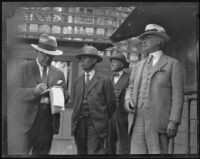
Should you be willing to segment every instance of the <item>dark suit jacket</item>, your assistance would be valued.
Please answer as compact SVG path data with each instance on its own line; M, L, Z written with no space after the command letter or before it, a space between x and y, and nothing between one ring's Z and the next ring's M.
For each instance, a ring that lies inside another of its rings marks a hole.
M129 84L129 78L130 74L126 72L123 72L123 73L120 78L115 85L114 80L114 76L113 74L111 78L114 88L115 86L115 90L117 87L117 90L115 91L116 99L119 99L119 106L118 108L121 113L127 113L124 108L124 99L126 90Z
M13 95L12 99L13 99L9 105L8 110L8 116L9 120L13 126L17 127L16 131L26 133L31 127L32 126L35 119L41 97L34 97L33 92L36 85L42 82L41 79L38 66L35 60L34 61L27 63L22 64L16 69L15 74L13 78ZM55 85L56 85L57 81L60 80L66 81L65 80L63 72L51 65L49 68L48 81L49 88ZM60 113L58 113L53 115L53 127L54 133L58 133L59 129L60 119Z
M184 81L183 72L180 63L175 59L164 54L160 58L158 62L153 69L153 72L150 78L150 82L149 93L149 103L150 107L149 112L155 128L159 132L165 132L168 124L170 120L175 122L180 123L183 106L184 98ZM132 98L135 105L137 106L138 97L140 86L141 78L144 66L147 59L145 59L134 65L130 77L129 86L126 91L125 100L131 98ZM133 123L133 119L129 118L129 123L132 127Z
M105 138L107 131L108 124L108 120L114 111L116 106L115 99L114 89L111 81L110 78L96 71L94 75L89 84L88 92L87 97L89 106L89 110L91 114L91 118L96 129L100 137ZM84 83L85 79L83 73L83 75L77 78L74 83L72 96L72 100L74 108L74 110L72 116L71 124L72 128L72 135L74 134L77 124L80 113L81 104L83 99Z

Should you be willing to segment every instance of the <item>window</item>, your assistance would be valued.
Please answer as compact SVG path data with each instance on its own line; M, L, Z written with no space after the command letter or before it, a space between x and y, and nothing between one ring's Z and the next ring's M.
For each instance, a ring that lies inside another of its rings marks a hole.
M54 14L53 17L53 22L57 22L61 21L61 16L56 14Z
M63 27L63 34L72 34L72 27L70 26L66 27Z
M93 14L93 10L94 9L88 8L86 12L88 14Z
M104 18L100 17L97 17L97 21L96 24L99 25L104 25Z
M74 33L77 34L85 34L85 31L83 27L74 27Z
M100 8L95 8L95 14L100 15L104 15L104 10Z
M105 29L101 28L97 28L96 34L99 35L104 35L105 33Z
M84 8L79 8L79 13L84 13Z
M79 16L75 16L75 23L84 23L85 19L84 17Z
M68 16L68 23L72 23L73 19L72 16Z
M59 34L61 30L61 27L59 26L52 26L52 33L55 34Z
M49 25L41 25L40 28L40 32L46 33L50 33L51 30Z
M26 26L27 28L27 24L19 24L18 27L18 31L21 32L26 32L27 31Z
M85 19L85 23L88 24L94 24L94 18L92 17L86 17Z
M86 34L91 35L95 34L94 33L94 28L86 28L85 32L86 30Z
M38 30L38 24L30 24L29 31L30 32L37 32Z

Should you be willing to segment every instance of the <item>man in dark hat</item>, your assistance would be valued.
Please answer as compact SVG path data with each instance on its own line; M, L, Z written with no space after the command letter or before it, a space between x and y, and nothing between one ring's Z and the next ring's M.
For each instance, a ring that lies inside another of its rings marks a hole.
M109 128L107 149L107 153L110 154L129 154L130 152L130 140L128 134L128 115L124 108L124 99L127 86L128 88L129 73L128 73L122 70L125 68L129 68L129 64L126 60L125 56L121 53L116 52L111 58L110 56L111 66L111 70L113 73L112 77L111 77L113 85L115 90L116 102L116 109L111 119L110 118Z
M107 135L108 127L108 121L115 109L115 98L114 89L110 78L100 73L95 70L95 66L97 63L102 61L102 57L97 54L98 50L92 46L84 46L81 50L81 54L76 56L80 61L81 66L84 71L84 73L75 80L73 88L72 99L74 110L72 116L72 135L74 135L76 145L78 154L105 154L105 140Z
M129 120L130 125L131 145L131 154L153 154L168 153L168 147L169 139L175 137L178 129L178 125L180 124L184 98L184 91L183 72L179 61L175 59L164 54L162 50L163 45L170 40L169 36L166 33L164 28L158 25L154 24L148 24L145 29L145 33L141 34L138 38L142 40L142 45L143 51L148 52L149 56L145 59L141 61L134 66L133 67L125 97L125 108L129 113L131 117L136 117Z
M7 102L9 103L8 110L8 155L48 155L53 137L53 134L58 134L59 128L60 113L55 114L51 114L51 110L50 103L49 94L44 92L49 88L56 85L63 87L65 97L67 102L69 97L66 90L65 80L63 72L51 65L54 56L62 55L62 51L57 50L57 42L55 37L42 34L39 39L38 45L32 44L30 45L37 51L37 58L31 62L26 63L22 64L17 68L13 77L13 83L12 100Z

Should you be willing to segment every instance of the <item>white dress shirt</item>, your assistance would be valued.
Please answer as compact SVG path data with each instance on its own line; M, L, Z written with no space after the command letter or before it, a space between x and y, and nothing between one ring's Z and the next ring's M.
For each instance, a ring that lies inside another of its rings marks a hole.
M93 70L89 72L85 72L85 82L86 80L86 75L89 74L89 79L90 81L93 77L95 73L95 69L93 69Z
M119 80L123 73L123 71L118 72L119 74L119 76L114 76L114 80L113 78L115 84L116 84L118 80Z
M40 75L41 79L43 75L43 68L39 62L38 63L38 58L36 58L36 61L39 68ZM49 67L47 67L47 76L49 72Z
M158 51L151 53L150 52L149 58L152 54L153 58L153 66L157 63L160 57L163 53L163 52L159 50L160 51Z

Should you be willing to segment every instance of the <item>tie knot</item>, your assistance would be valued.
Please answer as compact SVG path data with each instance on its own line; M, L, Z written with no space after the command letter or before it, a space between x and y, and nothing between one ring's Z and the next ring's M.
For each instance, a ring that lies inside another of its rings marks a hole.
M121 74L118 73L114 73L114 76L117 77Z

